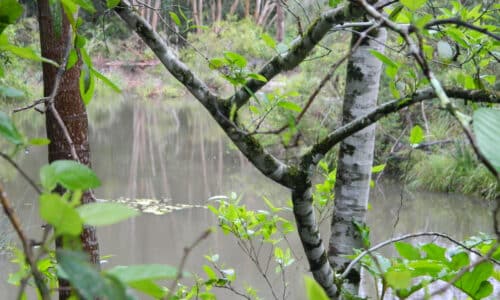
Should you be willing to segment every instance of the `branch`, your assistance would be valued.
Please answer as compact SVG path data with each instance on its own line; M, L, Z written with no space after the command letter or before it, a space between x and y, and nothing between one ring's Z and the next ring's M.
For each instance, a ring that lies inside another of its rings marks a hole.
M328 72L322 80L318 86L309 97L305 105L301 111L295 119L294 124L298 124L309 108L319 93L325 85L332 77L337 70L339 66L345 62L351 55L361 44L371 31L377 28L380 25L371 23L370 22L371 26L363 32L357 33L359 37L355 45L351 47L350 51L334 63L330 68ZM262 132L258 132L257 130L251 134L278 134L282 132L289 127L289 124L286 124L279 128L279 129Z
M426 100L432 99L436 97L436 93L431 87L423 90L418 91L411 95L403 98L385 103L377 107L373 111L338 128L321 141L313 146L309 152L303 155L301 163L302 167L307 167L311 164L316 164L322 156L338 143L347 137L371 125L389 114L400 110L413 104ZM475 102L500 103L500 92L494 91L465 90L456 88L444 89L452 97L466 99Z
M423 232L419 233L407 234L399 237L384 241L366 250L361 253L353 260L350 263L340 277L344 278L348 275L350 270L365 256L381 248L399 241L420 237L426 236L430 236L439 237L447 240L465 249L470 252L475 254L484 259L489 260L497 265L500 265L500 262L494 259L490 256L484 255L478 251L456 240L450 236L446 234L437 232Z
M151 49L162 63L174 77L182 83L202 104L206 106L208 102L218 100L216 95L211 92L206 84L199 78L182 62L176 57L175 53L163 40L158 33L154 31L150 24L140 16L135 13L135 11L127 0L122 0L114 9L117 14L123 19L132 30L138 34Z
M346 14L345 6L341 6L324 13L311 24L302 37L297 38L290 47L289 51L284 54L278 54L260 70L259 74L263 76L269 81L278 74L284 71L293 69L303 61L330 30L334 25L338 25L350 20L350 16ZM246 103L251 97L250 91L254 94L267 83L265 82L252 79L247 82L246 85L233 95L229 100L238 109Z
M13 160L9 156L2 152L0 152L0 156L3 158L14 167L31 186L36 190L37 194L41 194L42 192L38 186L36 184L20 166Z
M426 29L430 29L435 26L441 25L452 24L459 26L468 28L475 31L482 33L491 37L498 41L500 41L500 36L496 34L491 32L485 28L479 27L464 21L457 17L458 18L452 18L435 20L428 23L423 27Z
M45 283L43 276L38 269L36 262L34 258L31 246L28 238L22 228L21 223L11 204L10 200L7 197L7 195L4 191L2 186L0 184L0 201L4 211L6 215L10 221L16 232L21 241L25 256L31 270L31 272L35 280L35 283L41 295L42 299L50 299L49 289Z
M174 52L162 39L154 30L148 22L134 12L128 1L122 0L114 10L128 25L131 29L135 31L151 49L170 73L187 88L190 92L209 112L215 120L240 150L252 163L261 172L269 178L287 187L294 187L297 175L294 168L285 164L266 151L260 143L246 132L239 128L237 123L233 122L234 118L230 118L231 106L228 101L221 100L217 95L211 92L206 84L199 78L176 56Z
M178 283L183 276L184 275L182 275L185 264L189 255L192 251L197 245L208 237L212 231L211 229L207 229L188 247L184 247L184 253L181 259L181 261L177 270L177 275L170 287L167 294L163 299L170 299L170 297L173 293Z

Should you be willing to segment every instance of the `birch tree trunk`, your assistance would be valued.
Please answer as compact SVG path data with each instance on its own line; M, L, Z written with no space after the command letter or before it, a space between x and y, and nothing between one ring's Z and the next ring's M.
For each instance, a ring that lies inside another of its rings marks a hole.
M337 168L337 175L335 189L335 207L331 227L331 236L329 246L329 262L335 270L342 272L350 260L344 256L353 254L353 249L363 247L363 243L355 222L364 224L369 194L375 135L375 125L372 125L344 139L340 146ZM372 55L369 51L373 49L383 53L386 36L386 31L382 29L372 33L372 39L365 39L361 44L352 54L348 61L345 93L343 107L343 118L342 123L346 124L368 113L376 107L377 101L382 63ZM351 271L347 278L348 282L348 288L353 294L357 295L360 279L359 268ZM352 34L351 48L359 38L358 34Z

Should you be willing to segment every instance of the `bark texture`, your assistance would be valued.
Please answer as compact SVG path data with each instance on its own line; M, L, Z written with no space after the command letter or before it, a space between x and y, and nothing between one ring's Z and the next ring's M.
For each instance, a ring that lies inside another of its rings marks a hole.
M329 260L335 271L341 271L346 267L350 260L344 256L353 254L353 249L363 247L362 240L355 223L364 224L369 194L375 135L375 125L371 125L345 138L340 145L335 188L335 207L332 219L330 244L329 245ZM347 124L371 112L377 105L377 101L382 63L369 52L373 49L383 53L386 36L386 32L383 28L373 34L374 39L365 39L361 44L352 54L348 61L345 93L343 105L343 124ZM359 268L351 271L347 277L349 288L356 296L360 279ZM359 38L357 34L352 37L351 46L355 44Z
M57 93L54 99L54 105L65 125L73 142L77 154L81 163L90 166L90 151L88 139L88 121L85 107L80 95L79 81L81 66L81 60L75 66L62 75ZM49 0L39 0L38 5L39 11L40 39L42 56L60 63L64 60L68 45L71 41L70 34L70 25L64 13L60 32L55 32L54 19L50 12ZM71 150L64 133L51 110L47 109L46 114L46 128L47 136L50 140L48 155L49 162L64 159L72 159ZM99 258L98 243L95 228L91 227L85 227L81 235L81 239L84 251L89 254L91 263L99 265ZM43 63L44 96L50 96L55 86L58 68L47 63ZM86 192L82 198L82 203L95 202L90 193ZM66 299L69 295L69 291L60 293L60 299ZM59 285L65 286L64 282Z
M310 269L315 279L323 288L330 298L336 297L337 289L334 283L334 272L330 265L327 257L327 253L320 235L312 201L312 190L310 178L304 178L301 185L292 191L293 210L295 219L297 224L297 228L302 245L309 263Z

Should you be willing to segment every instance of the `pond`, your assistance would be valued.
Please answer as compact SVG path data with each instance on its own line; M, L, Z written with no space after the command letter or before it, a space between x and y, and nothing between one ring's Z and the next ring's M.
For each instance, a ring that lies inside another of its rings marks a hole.
M279 203L285 203L290 197L288 190L278 186L259 173L234 147L200 105L190 98L164 101L142 100L131 95L115 96L93 100L89 108L92 166L104 184L94 192L99 199L160 199L169 204L206 205L209 197L216 195L243 194L243 201L249 208L266 208L260 197L265 196ZM368 219L374 243L405 233L424 231L439 231L461 239L477 233L491 231L490 211L484 201L453 195L405 191L401 197L401 183L387 181L379 184L373 191ZM146 213L131 220L97 230L102 254L106 261L103 268L124 264L163 263L177 266L183 254L183 248L189 245L207 228L216 225L216 219L208 209L193 207L162 215ZM272 299L267 287L253 264L237 246L235 239L220 232L213 234L190 254L185 270L203 274L201 267L206 262L202 255L219 253L222 262L236 270L238 287L253 286L264 299ZM25 184L12 168L5 167L0 175L8 180L4 184L31 236L38 237L41 233L34 193ZM287 272L289 299L304 299L303 274L307 273L306 262L296 234L291 233L290 243L301 260ZM6 284L7 277L16 267L8 261L13 257L0 249L0 299L16 299L17 288ZM33 177L38 178L38 168L46 162L46 150L34 148L18 155L19 164ZM44 136L43 115L33 113L18 120L29 136ZM16 239L2 214L0 218L0 236L4 239ZM279 285L282 281L271 269L271 283ZM235 295L221 291L220 299L234 299ZM323 239L328 231L327 220L323 226ZM398 213L400 219L395 226Z

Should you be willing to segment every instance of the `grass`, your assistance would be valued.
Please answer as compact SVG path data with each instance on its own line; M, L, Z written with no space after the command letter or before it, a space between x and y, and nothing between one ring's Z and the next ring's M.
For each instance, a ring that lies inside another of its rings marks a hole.
M454 150L446 151L429 155L421 151L415 150L413 157L414 164L409 172L408 177L410 186L414 188L442 192L455 192L464 194L480 196L490 200L496 198L498 194L498 188L497 183L493 175L481 164L477 161L472 152L467 145L457 144Z

